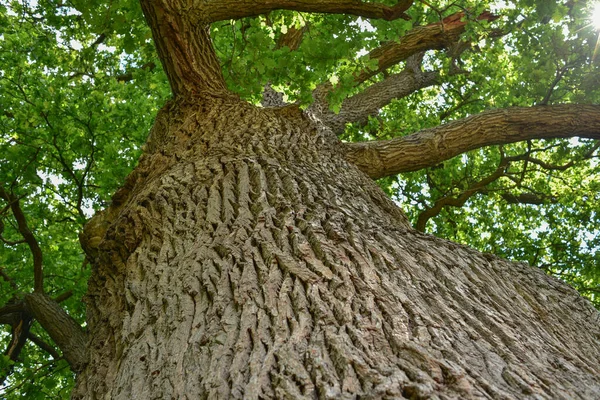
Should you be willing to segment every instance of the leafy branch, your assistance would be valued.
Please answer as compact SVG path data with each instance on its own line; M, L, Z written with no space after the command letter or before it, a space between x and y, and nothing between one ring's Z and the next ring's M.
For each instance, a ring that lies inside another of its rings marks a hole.
M74 371L81 369L87 361L87 354L85 334L78 323L60 307L57 300L64 300L72 295L68 292L53 300L44 292L43 254L36 238L29 226L18 197L12 191L8 191L0 185L0 199L5 201L17 223L17 229L24 241L28 246L33 258L34 286L33 293L27 294L15 293L6 305L0 307L0 323L11 325L11 339L5 351L5 355L16 362L28 339L32 341L55 358L59 357L56 351L48 344L30 332L32 321L37 320L63 352L65 358L69 363ZM4 270L0 268L0 276L12 286L16 293L20 289L16 283ZM3 382L12 370L11 366L8 371L1 372L0 379Z
M488 176L472 184L468 188L461 190L460 195L452 195L452 189L447 190L445 195L436 201L433 206L427 207L418 216L415 228L420 231L424 231L429 220L438 215L446 207L462 207L469 198L478 193L489 191L488 186L502 177L506 177L514 183L514 187L528 190L529 191L517 194L506 192L507 188L503 188L496 191L505 191L499 195L509 204L527 204L540 205L548 201L557 202L557 197L539 192L523 184L529 163L540 166L544 170L551 171L555 170L564 171L574 166L581 161L591 159L600 146L599 140L583 155L565 164L555 165L536 159L531 156L534 151L530 145L525 153L513 156L505 156L501 146L501 160L495 171ZM508 167L518 162L523 162L523 167L519 173L509 172ZM434 186L432 180L428 179L430 186Z
M447 49L451 54L453 61L447 76L465 73L453 63L463 52L472 46L470 42L461 40L461 36L465 31L467 23L464 12L458 12L439 22L411 29L396 41L386 43L370 52L368 56L370 66L375 62L376 68L368 67L354 74L354 83L355 88L380 73L384 72L384 78L354 95L343 100L338 112L331 111L329 94L336 89L329 83L320 84L313 92L314 104L308 109L337 134L343 133L347 123L367 124L369 117L377 115L380 109L396 99L400 99L426 87L440 84L440 71L422 71L422 64L425 51ZM389 75L386 70L404 61L406 66L402 72ZM497 17L488 12L483 12L476 19L492 21Z
M424 233L428 221L439 214L443 208L450 206L457 207L462 207L466 202L471 197L482 190L488 185L506 174L506 171L509 165L509 159L503 158L494 172L488 176L474 183L466 189L461 192L458 196L447 196L437 200L432 207L426 209L419 214L414 228Z

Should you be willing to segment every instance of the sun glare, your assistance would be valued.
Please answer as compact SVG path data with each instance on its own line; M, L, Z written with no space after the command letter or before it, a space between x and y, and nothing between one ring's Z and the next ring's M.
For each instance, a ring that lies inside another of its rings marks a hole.
M590 9L589 19L589 23L579 30L592 26L596 31L600 31L600 0L595 1ZM598 33L598 37L591 60L593 64L600 48L600 33Z
M597 2L592 8L592 13L591 11L590 19L591 25L593 25L596 30L600 30L600 2Z

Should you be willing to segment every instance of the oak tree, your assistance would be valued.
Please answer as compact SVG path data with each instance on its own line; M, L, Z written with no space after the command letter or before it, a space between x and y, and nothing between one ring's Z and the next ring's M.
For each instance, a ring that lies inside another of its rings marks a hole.
M7 398L317 398L594 398L600 396L600 316L591 303L555 276L568 280L590 299L597 302L599 249L598 229L600 120L597 35L587 16L592 5L581 1L445 2L326 0L172 0L68 1L41 0L0 2L0 241L0 323L5 326L0 391Z

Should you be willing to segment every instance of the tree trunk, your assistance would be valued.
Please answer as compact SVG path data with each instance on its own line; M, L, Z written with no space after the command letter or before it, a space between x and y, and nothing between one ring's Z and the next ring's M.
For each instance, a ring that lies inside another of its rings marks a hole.
M109 209L92 219L81 239L94 265L87 298L91 361L78 378L74 399L374 398L449 399L501 398L506 399L600 398L600 333L598 312L571 288L527 265L513 263L413 231L404 215L366 175L345 160L334 137L295 108L261 109L233 99L206 97L167 104L158 117L142 159Z

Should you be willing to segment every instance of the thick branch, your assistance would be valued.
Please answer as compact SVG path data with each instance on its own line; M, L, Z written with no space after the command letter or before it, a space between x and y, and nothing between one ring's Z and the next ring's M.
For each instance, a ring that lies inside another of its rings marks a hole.
M11 304L8 304L2 307L0 307L0 316L11 315L11 314L23 312L25 309L22 303L15 303Z
M467 22L464 20L465 14L461 12L452 15L439 22L423 26L419 26L412 29L407 32L397 41L393 42L389 42L373 50L369 54L369 58L378 60L378 67L375 69L362 71L356 78L357 83L361 83L392 66L393 66L415 54L429 50L440 50L454 45L460 40L460 36L464 33ZM478 16L478 20L486 20L491 21L498 18L487 11Z
M151 29L158 53L168 78L174 95L183 95L191 93L200 93L223 97L228 94L221 70L220 64L213 49L209 32L208 22L198 18L194 19L187 11L193 7L193 0L141 0L142 10Z
M11 209L18 225L18 229L29 247L33 257L34 271L34 292L43 293L43 263L42 252L35 237L29 228L24 214L20 206L19 199L12 194L5 191L4 188L0 187L0 197L10 204Z
M318 86L313 93L315 100L310 110L316 115L337 134L342 133L346 124L350 122L365 124L370 116L376 115L381 108L389 103L394 99L404 97L415 91L438 83L439 72L421 72L421 65L425 50L448 48L453 57L458 57L460 53L470 47L470 43L460 42L460 35L464 33L467 22L463 20L465 13L456 13L437 23L415 28L409 31L396 42L390 42L370 52L369 57L378 61L378 67L374 69L366 69L355 75L355 84L359 85L375 75L397 64L402 61L406 61L406 70L399 74L390 76L368 88L364 92L344 101L338 115L330 111L326 95L332 89L329 83ZM494 20L496 17L488 12L484 12L477 19ZM456 68L451 67L450 74L460 73Z
M394 74L389 76L383 80L370 86L363 91L355 95L344 100L338 115L326 107L320 107L321 114L317 114L317 117L326 125L332 129L335 134L340 134L344 132L347 123L354 122L364 126L368 121L369 116L374 116L378 114L380 109L391 102L394 99L405 97L416 91L426 87L434 85L438 82L439 75L439 71L427 72L418 71L407 69L398 74ZM315 105L327 100L326 97L320 101L315 101ZM309 110L313 111L317 108L310 108Z
M27 341L27 339L31 325L31 318L25 313L21 313L19 321L12 325L11 334L11 340L6 350L5 349L5 354L13 361L17 360L23 348Z
M85 333L79 324L70 316L53 300L49 296L39 293L25 295L25 301L27 305L27 309L46 331L63 353L64 357L70 365L72 370L76 372L80 371L88 361L87 339Z
M511 143L533 139L543 139L577 137L600 139L600 105L571 105L539 106L528 108L516 107L489 111L431 129L427 129L407 136L384 141L377 141L344 144L347 152L345 157L374 179L405 172L414 171L433 166L443 161L465 152L486 146Z
M73 296L73 294L74 294L72 290L69 290L61 294L53 299L56 303L60 303L64 301Z
M399 0L395 6L388 6L381 3L350 0L330 0L324 1L304 0L211 0L209 1L196 2L195 14L197 19L208 18L208 22L214 22L224 20L256 16L280 9L304 12L319 13L348 14L368 18L390 20L401 18L408 20L411 18L404 13L412 4L414 0Z

